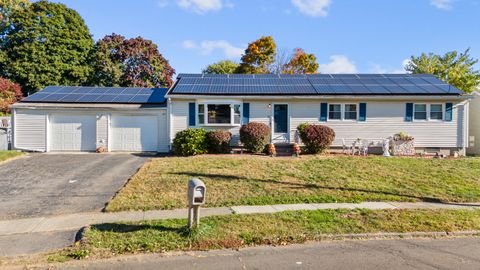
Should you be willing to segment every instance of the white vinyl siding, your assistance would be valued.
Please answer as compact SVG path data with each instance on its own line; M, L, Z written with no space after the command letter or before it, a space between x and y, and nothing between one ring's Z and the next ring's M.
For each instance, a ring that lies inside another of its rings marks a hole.
M107 114L97 114L96 129L96 147L104 147L106 150L108 147L108 119L109 115Z
M462 147L463 142L463 131L466 127L462 121L462 116L458 114L458 109L464 106L454 102L452 121L431 121L405 122L405 104L412 101L358 101L367 103L367 110L366 121L362 122L353 120L349 121L334 121L320 122L320 104L326 101L320 101L299 100L297 101L288 101L290 113L290 134L291 142L298 141L298 136L296 130L298 125L305 122L330 126L335 130L337 136L332 146L342 146L342 137L349 143L359 138L375 141L379 141L402 131L409 133L415 138L416 147L451 147L453 148ZM250 122L261 122L266 124L270 124L271 109L268 108L268 104L281 103L281 100L259 102L255 101L246 101L251 103L250 116ZM339 100L336 100L328 103L345 104L351 104L351 102ZM422 102L426 103L438 104L440 102Z
M470 154L480 155L480 93L474 93L474 99L472 99L469 105L469 126L470 132L468 140L469 143L467 151Z
M31 151L46 151L46 115L43 111L30 110L16 109L14 115L14 148L17 149Z

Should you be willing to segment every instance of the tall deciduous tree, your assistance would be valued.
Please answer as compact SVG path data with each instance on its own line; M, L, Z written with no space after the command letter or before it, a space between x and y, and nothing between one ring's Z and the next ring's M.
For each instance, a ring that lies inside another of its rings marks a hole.
M26 8L31 3L27 0L0 0L0 29L2 29L8 27L11 14L16 10Z
M236 72L238 73L253 74L265 73L269 73L269 67L273 64L275 60L276 50L276 45L274 39L270 36L265 36L249 44L244 54L241 59L241 63Z
M52 3L45 1L35 2L23 9L13 11L9 18L10 27L5 28L1 34L2 40L0 49L4 52L4 56L0 63L0 75L20 84L25 93L37 91L48 85L80 85L85 83L90 74L91 70L88 57L93 46L93 41L88 29L80 15L75 11L62 4Z
M239 66L239 64L234 62L230 60L223 60L218 62L208 65L202 72L206 74L230 74L235 73L235 72Z
M415 74L432 74L465 92L471 92L477 89L480 85L480 71L475 69L474 65L479 61L471 57L469 53L469 48L462 53L458 53L457 51L448 52L443 55L437 55L432 53L426 54L424 53L418 57L412 56L409 63L404 69Z
M20 85L17 84L12 82L7 79L3 78L0 78L0 114L6 114L10 112L9 107L12 104L23 98L23 96Z
M319 65L316 60L315 54L307 54L304 50L300 48L296 48L293 55L288 63L283 67L282 73L289 74L309 74L316 73L318 69Z
M173 83L173 77L175 70L171 67L169 63L159 52L157 47L152 41L144 39L140 37L129 39L117 34L112 34L106 36L96 43L94 52L92 57L94 70L90 82L92 84L100 86L146 87L170 87Z

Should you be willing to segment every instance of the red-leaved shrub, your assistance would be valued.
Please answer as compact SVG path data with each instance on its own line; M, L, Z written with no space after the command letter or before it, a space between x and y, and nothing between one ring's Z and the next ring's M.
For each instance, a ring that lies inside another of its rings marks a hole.
M9 107L12 104L23 98L23 96L20 85L14 83L9 80L4 78L0 78L0 114L6 114L10 112Z
M206 139L209 153L228 153L231 139L232 138L232 134L230 132L222 130L215 130L213 131L208 131L206 135Z
M255 153L260 153L265 149L265 145L269 142L270 136L270 127L265 124L256 122L252 122L242 126L240 130L240 141L242 142L246 149Z
M300 137L305 146L308 153L315 154L320 153L326 150L330 146L333 141L335 137L335 133L333 129L327 126L321 125L308 125L302 124L297 128Z

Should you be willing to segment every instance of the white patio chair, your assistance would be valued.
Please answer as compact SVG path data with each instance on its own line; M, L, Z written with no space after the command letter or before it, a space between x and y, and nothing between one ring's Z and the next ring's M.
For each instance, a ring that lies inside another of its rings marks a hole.
M343 137L342 142L342 150L344 154L349 154L351 149L351 146L348 146L346 143L345 139Z
M368 154L368 151L370 143L368 140L362 140L361 143L359 154L359 155L362 154L365 156L369 155Z

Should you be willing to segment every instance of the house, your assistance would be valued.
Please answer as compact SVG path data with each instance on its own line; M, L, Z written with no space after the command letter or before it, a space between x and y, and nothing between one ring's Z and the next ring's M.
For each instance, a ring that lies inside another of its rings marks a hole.
M169 152L168 117L165 95L168 89L140 88L107 88L85 87L63 87L51 86L28 97L12 106L13 140L13 148L22 150L47 152L52 151L94 151L100 147L112 151L152 151Z
M342 139L349 143L359 138L376 142L402 131L414 136L417 150L465 153L468 139L468 114L469 98L459 90L430 75L392 74L372 74L250 75L239 74L219 75L197 74L179 74L175 83L168 91L164 89L129 88L59 87L49 87L13 105L14 147L18 149L42 151L92 151L101 146L111 151L150 151L167 152L176 133L187 128L224 129L233 133L232 145L239 143L239 130L242 124L250 122L261 122L271 126L273 143L288 143L299 142L296 127L303 122L327 125L336 131L336 139L331 147L342 147Z
M472 95L474 98L470 101L469 120L469 146L466 153L473 155L480 155L480 92L476 91Z

